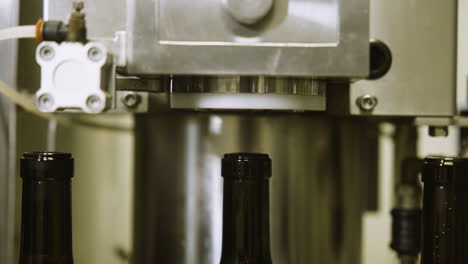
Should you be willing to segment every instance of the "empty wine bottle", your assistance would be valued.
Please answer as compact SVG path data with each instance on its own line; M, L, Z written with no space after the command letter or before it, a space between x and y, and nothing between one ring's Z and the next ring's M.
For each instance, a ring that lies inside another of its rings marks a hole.
M250 153L236 153L232 154L225 154L222 163L222 175L224 179L223 220L223 232L221 264L271 264L269 225L269 179L271 176L271 161L268 155L264 154Z
M424 183L423 206L423 231L421 264L461 264L468 263L468 251L466 248L468 241L468 159L432 157L425 159L422 175L422 179Z
M72 155L67 153L45 152L32 152L23 154L20 165L20 173L23 180L21 226L20 264L73 264L72 245L71 214L71 179L73 176L73 159Z

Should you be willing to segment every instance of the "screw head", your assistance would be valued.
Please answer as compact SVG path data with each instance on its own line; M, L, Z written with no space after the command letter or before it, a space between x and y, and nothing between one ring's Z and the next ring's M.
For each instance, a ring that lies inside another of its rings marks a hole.
M127 107L132 108L136 107L141 101L141 99L139 95L133 92L126 92L121 99L122 103Z
M89 49L87 53L88 58L92 61L96 62L101 60L104 56L104 51L103 51L99 48L94 46L90 48Z
M100 112L104 109L105 105L104 101L98 96L96 95L89 95L86 101L86 105L91 111L92 112Z
M39 51L39 55L42 59L47 61L52 60L55 56L55 52L54 48L49 45L44 45Z
M370 111L374 110L378 103L378 99L374 96L370 95L362 95L364 96L360 96L357 100L357 105L364 111Z
M36 101L37 106L39 110L45 112L49 112L53 110L54 102L52 95L46 93L39 96Z

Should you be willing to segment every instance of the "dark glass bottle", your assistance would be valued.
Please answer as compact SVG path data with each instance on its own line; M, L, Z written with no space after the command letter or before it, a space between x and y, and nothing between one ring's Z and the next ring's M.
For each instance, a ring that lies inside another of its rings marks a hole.
M33 152L23 154L21 161L20 173L23 180L22 203L21 230L20 264L73 264L72 245L71 212L71 179L73 176L74 165L72 155L67 153L43 152Z
M433 157L425 159L422 175L422 179L424 183L423 208L423 222L422 251L421 264L463 264L468 263L468 251L466 248L468 244L468 159L448 158Z
M271 161L268 155L264 154L250 153L236 153L232 154L225 154L222 163L222 175L224 179L223 222L223 236L221 264L271 264L269 224L269 179L271 176Z

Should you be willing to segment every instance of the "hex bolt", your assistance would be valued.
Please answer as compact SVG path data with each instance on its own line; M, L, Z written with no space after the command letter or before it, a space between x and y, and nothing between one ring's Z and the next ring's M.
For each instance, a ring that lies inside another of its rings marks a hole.
M53 109L54 101L52 95L46 93L41 95L40 95L37 100L36 103L39 110L45 112L49 112Z
M121 98L121 100L124 105L129 108L135 108L141 102L141 98L137 93L133 92L126 92Z
M368 112L374 110L378 103L378 99L374 96L370 95L365 95L361 96L357 99L357 103L361 110L364 111Z
M93 46L88 50L87 55L90 60L96 62L102 59L104 55L104 53L100 48Z
M55 50L49 45L44 45L39 51L39 55L43 60L48 61L53 59L55 55Z
M99 96L95 95L89 95L86 101L86 106L93 112L101 112L104 108L104 103Z

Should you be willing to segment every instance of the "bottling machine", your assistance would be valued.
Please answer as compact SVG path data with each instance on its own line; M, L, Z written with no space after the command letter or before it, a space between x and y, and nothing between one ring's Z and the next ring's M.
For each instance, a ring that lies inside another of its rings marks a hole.
M219 264L221 256L223 217L223 188L221 175L221 159L224 153L243 152L267 153L271 157L273 176L270 181L270 244L273 263L321 263L354 264L361 262L362 216L365 211L376 209L378 121L390 120L396 124L396 167L397 199L393 215L408 225L394 223L394 239L391 245L403 263L416 263L420 248L419 233L421 194L418 177L422 164L416 157L416 126L429 125L431 136L446 136L448 126L461 126L466 122L458 114L456 102L457 34L457 1L417 0L410 1L326 0L106 0L77 2L58 0L44 1L43 18L35 25L33 36L39 40L35 55L41 70L41 78L34 95L35 108L45 116L57 112L62 120L77 113L108 115L115 113L134 113L135 127L134 223L131 263ZM405 233L398 230L409 226L414 228ZM399 235L411 235L409 242ZM0 250L13 250L6 246Z

